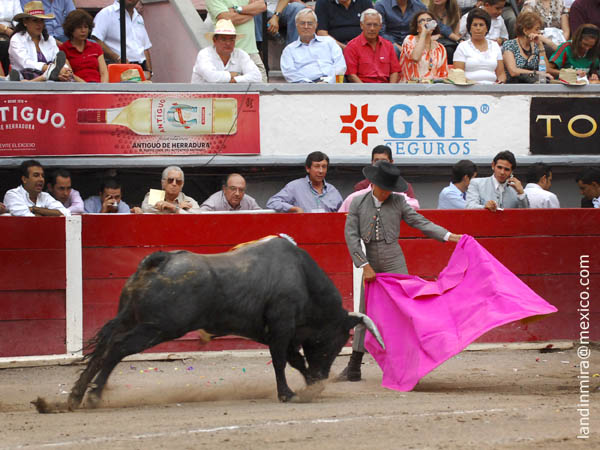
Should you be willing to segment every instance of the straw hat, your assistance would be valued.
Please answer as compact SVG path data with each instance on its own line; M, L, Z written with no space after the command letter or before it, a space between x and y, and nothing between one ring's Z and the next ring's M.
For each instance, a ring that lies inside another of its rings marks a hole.
M46 15L42 1L32 1L25 4L24 8L24 12L18 14L13 17L13 21L17 21L21 19L28 18L55 19L55 15L51 13Z
M464 70L455 68L449 70L448 77L444 81L451 84L458 85L472 85L476 83L466 79Z
M562 68L559 72L558 82L568 85L585 85L587 84L585 80L578 80L577 71L571 68Z
M244 34L240 34L236 33L236 29L231 20L225 19L219 19L216 24L214 31L205 34L205 38L209 41L213 42L212 41L214 35L231 35L236 36L236 41L245 36Z

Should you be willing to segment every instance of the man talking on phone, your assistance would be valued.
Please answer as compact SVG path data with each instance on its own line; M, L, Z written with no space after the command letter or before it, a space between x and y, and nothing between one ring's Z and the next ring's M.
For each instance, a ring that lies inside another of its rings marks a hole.
M485 178L476 178L472 179L467 191L466 200L466 209L486 209L493 212L507 208L529 208L529 202L522 184L513 174L513 170L517 168L516 160L513 153L507 150L499 153L494 157L491 167L493 172L492 176Z
M141 210L137 207L132 209L122 200L121 185L119 181L115 178L106 178L102 181L99 192L99 195L87 198L84 202L84 208L86 213L106 213L129 214L130 212L137 213L141 213Z

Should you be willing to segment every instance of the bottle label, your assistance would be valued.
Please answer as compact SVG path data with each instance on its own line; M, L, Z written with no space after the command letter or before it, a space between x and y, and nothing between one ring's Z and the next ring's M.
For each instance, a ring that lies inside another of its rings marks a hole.
M157 128L152 130L152 134L165 134L188 135L208 134L212 133L213 117L213 107L212 98L195 98L185 99L155 98L152 101L152 124Z

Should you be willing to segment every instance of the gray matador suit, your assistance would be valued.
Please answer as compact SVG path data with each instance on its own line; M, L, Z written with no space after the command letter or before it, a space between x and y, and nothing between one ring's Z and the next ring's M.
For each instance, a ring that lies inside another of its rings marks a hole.
M433 223L414 210L405 200L403 196L392 193L379 208L376 207L372 193L368 192L364 195L354 198L350 206L345 225L345 239L354 264L359 268L368 262L376 273L408 273L404 256L398 241L402 219L409 225L420 230L429 237L442 242L448 231L442 227ZM365 352L364 343L365 329L361 327L356 327L354 336L353 351ZM359 311L365 313L364 292L364 286L361 292ZM365 242L366 254L362 251L360 240Z

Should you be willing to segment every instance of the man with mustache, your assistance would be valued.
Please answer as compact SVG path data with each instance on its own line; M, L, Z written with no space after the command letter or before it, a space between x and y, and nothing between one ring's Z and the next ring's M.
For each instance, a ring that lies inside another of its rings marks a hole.
M48 193L43 192L44 184L44 170L42 166L38 161L32 160L26 160L20 165L22 185L6 192L4 199L4 204L12 216L71 216L70 211Z

